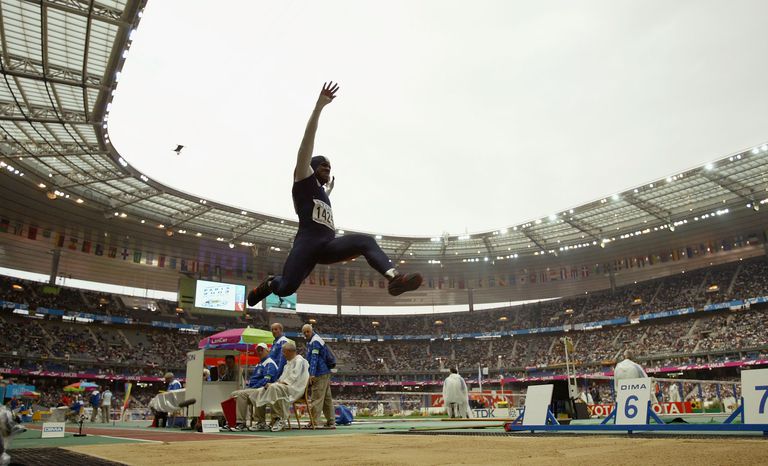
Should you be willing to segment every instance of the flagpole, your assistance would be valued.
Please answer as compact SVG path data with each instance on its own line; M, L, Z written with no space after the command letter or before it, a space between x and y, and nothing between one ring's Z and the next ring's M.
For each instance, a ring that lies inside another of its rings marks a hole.
M482 391L482 377L481 366L482 365L478 364L478 377L479 389L481 393Z

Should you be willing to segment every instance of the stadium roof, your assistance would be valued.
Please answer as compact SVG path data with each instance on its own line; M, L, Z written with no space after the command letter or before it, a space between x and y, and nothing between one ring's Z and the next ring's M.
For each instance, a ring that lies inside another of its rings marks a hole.
M124 160L109 139L109 111L124 61L129 55L133 30L138 26L146 1L12 0L0 0L0 37L3 81L0 85L0 160L6 176L22 176L50 197L103 211L105 217L118 216L123 221L145 223L148 228L163 228L181 234L204 236L238 247L288 247L297 229L297 222L221 204L170 188L147 177ZM383 248L398 259L450 262L505 259L524 255L555 254L572 248L595 247L621 238L670 229L734 209L757 208L766 201L768 145L761 145L651 183L647 183L547 217L491 231L459 236L432 237L376 236ZM620 176L632 183L632 173L608 173L604 176ZM556 185L542 189L564 189Z

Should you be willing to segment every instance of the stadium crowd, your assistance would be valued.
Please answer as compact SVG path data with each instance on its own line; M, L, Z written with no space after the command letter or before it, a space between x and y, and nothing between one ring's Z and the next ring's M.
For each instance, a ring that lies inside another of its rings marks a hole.
M622 287L615 290L515 307L463 313L400 317L377 317L375 326L370 317L299 314L295 325L285 325L289 333L311 319L319 334L370 335L427 335L422 339L331 343L338 359L337 376L349 381L438 380L445 369L456 366L467 372L482 365L493 372L519 376L558 373L565 369L564 336L572 340L568 358L584 371L608 369L626 346L632 346L646 367L765 358L768 352L767 313L759 307L735 310L726 309L588 330L481 339L459 339L451 336L456 333L484 332L580 323L688 307L701 311L704 305L735 299L768 295L768 260L762 258L703 269ZM136 302L121 296L57 287L55 291L44 285L0 276L0 300L29 306L30 311L42 306L69 311L132 317L135 322L123 325L61 319L51 315L39 315L34 319L7 308L1 310L0 367L8 369L158 377L168 370L183 375L187 351L196 347L202 335L149 326L152 320L190 322L222 328L249 325L266 328L273 316L263 312L237 318L205 315L177 315L175 303L146 299L146 307L134 306ZM64 379L42 378L45 401ZM136 406L144 406L145 401L140 391L132 397ZM298 339L299 352L303 354L302 339Z

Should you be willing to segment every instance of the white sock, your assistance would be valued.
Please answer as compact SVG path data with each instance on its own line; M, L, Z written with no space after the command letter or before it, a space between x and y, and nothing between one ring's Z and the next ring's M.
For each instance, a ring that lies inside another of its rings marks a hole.
M390 268L392 269L387 270L384 275L389 279L391 280L392 279L397 275L397 272L395 268Z

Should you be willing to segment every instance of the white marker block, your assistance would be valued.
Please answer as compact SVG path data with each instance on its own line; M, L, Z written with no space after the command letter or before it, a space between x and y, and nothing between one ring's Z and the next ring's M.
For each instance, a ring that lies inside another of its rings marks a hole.
M554 386L551 383L546 385L537 385L529 386L527 390L525 402L525 409L523 417L523 426L539 426L546 425L547 415L552 396Z
M43 424L41 438L63 438L65 435L65 422L47 422Z
M203 420L202 423L202 432L205 433L216 433L220 432L219 425L218 421L214 419L215 420Z
M741 375L742 385L742 392L744 412L744 424L768 424L768 369L753 369L751 370L743 370Z
M614 381L616 393L616 425L643 425L648 423L648 405L652 387L651 378L638 378L634 379L623 379Z

